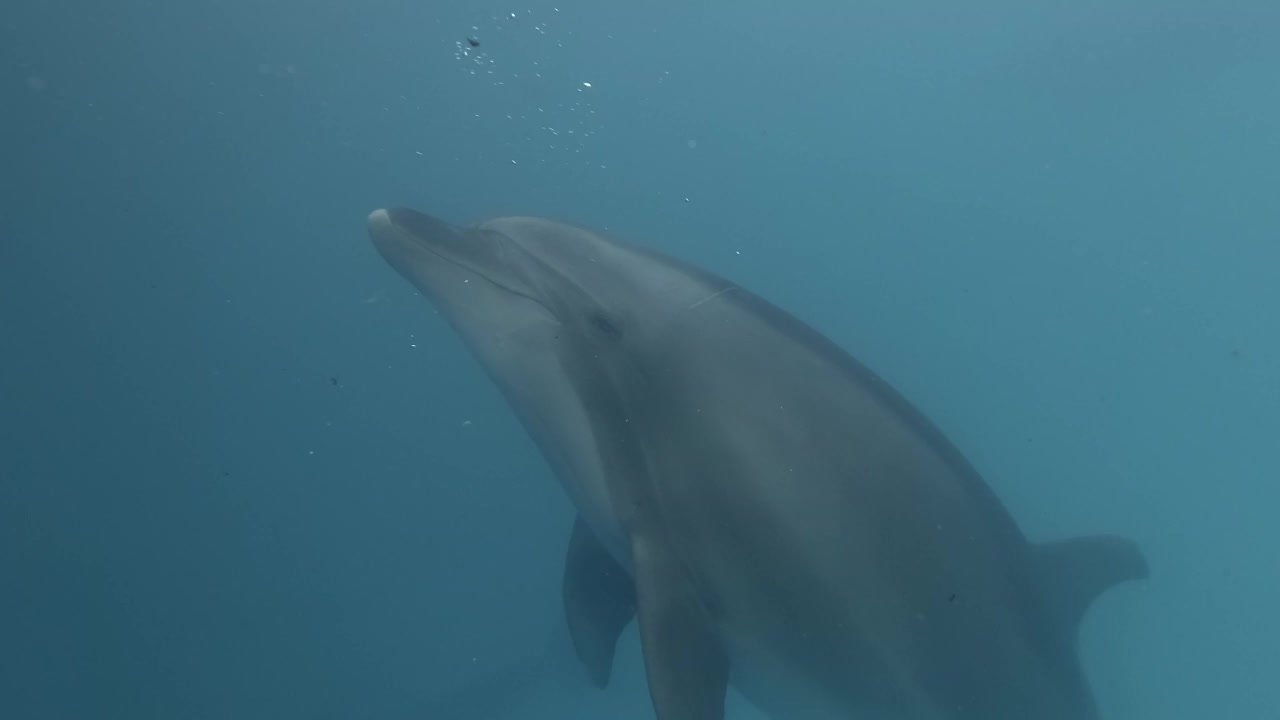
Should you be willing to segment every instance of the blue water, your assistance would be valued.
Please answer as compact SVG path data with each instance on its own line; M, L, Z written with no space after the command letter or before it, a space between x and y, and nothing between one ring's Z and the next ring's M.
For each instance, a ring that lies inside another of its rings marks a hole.
M1116 588L1095 605L1082 629L1081 653L1107 719L1275 718L1280 711L1280 497L1275 446L1280 417L1280 5L1250 0L1043 3L729 2L223 0L216 2L8 0L0 23L0 718L651 718L634 631L623 637L614 686L598 694L558 664L559 581L572 510L494 387L440 319L371 249L363 221L372 208L406 204L462 223L514 212L546 215L602 229L710 267L789 309L859 356L925 410L969 456L1035 539L1114 531L1138 540L1154 566L1151 581ZM731 720L760 717L734 697Z

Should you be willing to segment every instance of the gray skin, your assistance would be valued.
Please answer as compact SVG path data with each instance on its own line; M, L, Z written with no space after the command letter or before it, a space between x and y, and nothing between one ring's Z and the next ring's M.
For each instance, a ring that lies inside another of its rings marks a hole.
M1109 536L1031 544L974 469L932 424L875 374L806 325L743 289L700 269L556 221L512 216L461 229L410 209L377 210L367 219L370 236L384 258L439 308L501 389L578 509L564 574L564 605L576 653L597 686L608 681L617 634L636 617L651 696L658 720L720 720L729 681L769 716L782 720L1093 720L1099 716L1076 654L1076 627L1089 602L1116 582L1147 576L1146 562L1132 542Z

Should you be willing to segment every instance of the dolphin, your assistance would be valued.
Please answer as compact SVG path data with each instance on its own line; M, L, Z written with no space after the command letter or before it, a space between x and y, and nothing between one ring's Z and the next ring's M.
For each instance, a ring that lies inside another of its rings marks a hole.
M780 720L1094 720L1100 716L1076 652L1077 627L1088 606L1105 588L1148 575L1147 563L1134 542L1109 535L1042 543L1030 542L976 470L933 424L877 375L809 326L732 282L677 260L571 225L535 217L502 217L464 228L410 209L382 209L368 215L368 231L379 254L438 308L503 393L576 507L563 578L563 602L575 653L595 686L608 683L618 635L635 619L650 696L658 720L721 720L730 683L768 716Z

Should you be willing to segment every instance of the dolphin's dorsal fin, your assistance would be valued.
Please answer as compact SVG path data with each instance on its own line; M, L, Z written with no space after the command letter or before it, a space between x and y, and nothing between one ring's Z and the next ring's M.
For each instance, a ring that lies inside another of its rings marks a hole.
M1102 592L1121 582L1147 578L1149 573L1147 561L1135 543L1125 538L1108 535L1097 535L1034 545L1033 554L1046 604L1064 625L1075 630L1089 606Z

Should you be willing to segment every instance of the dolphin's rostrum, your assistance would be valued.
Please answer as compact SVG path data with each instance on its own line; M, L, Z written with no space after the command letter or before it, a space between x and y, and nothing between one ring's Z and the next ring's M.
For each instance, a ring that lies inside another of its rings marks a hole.
M577 507L564 576L564 604L577 653L595 684L607 683L619 632L637 618L650 694L659 720L720 720L729 682L777 720L1095 720L1099 714L1076 655L1076 626L1092 599L1114 583L1147 576L1146 562L1132 542L1107 535L1047 544L1030 543L975 470L932 424L881 379L817 332L751 293L700 269L556 221L509 216L464 229L408 209L376 210L367 221L372 240L385 259L439 308L503 392Z

